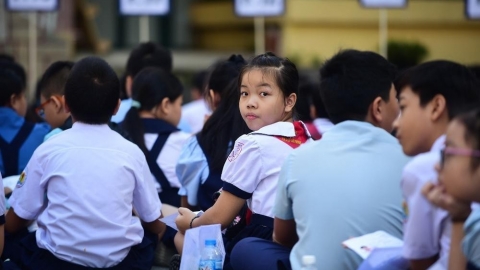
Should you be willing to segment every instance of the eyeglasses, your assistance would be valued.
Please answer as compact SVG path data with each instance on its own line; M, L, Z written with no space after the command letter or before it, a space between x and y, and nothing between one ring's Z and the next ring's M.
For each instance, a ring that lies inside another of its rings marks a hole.
M445 149L441 150L441 156L440 167L443 168L445 161L445 157L448 156L465 156L469 157L480 158L480 150L468 149L463 148L445 147Z
M44 107L53 100L53 97L61 98L61 96L57 95L52 95L51 97L44 102L39 105L35 110L36 114L43 118L45 114Z

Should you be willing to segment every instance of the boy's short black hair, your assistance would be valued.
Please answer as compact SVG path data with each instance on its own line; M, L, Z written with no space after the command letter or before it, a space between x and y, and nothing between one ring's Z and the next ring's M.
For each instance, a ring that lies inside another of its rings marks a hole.
M13 71L9 69L4 69L0 68L0 106L10 106L10 100L12 95L18 96L23 92L24 88L23 84L20 77Z
M16 75L20 80L22 84L22 88L25 88L26 86L26 73L23 67L19 64L13 61L8 60L6 59L2 59L4 60L0 60L0 69L7 69L15 73Z
M480 80L480 65L472 65L468 67L477 78L478 79Z
M463 112L479 105L480 101L480 88L479 81L476 77L467 67L451 61L441 60L437 60L424 63L406 70L395 80L396 89L400 92L408 86L410 87L412 91L418 95L420 99L420 105L424 106L430 102L436 95L442 95L445 99L449 118L451 119Z
M329 117L324 105L320 92L320 85L317 83L312 83L311 88L312 86L312 102L316 112L316 118L324 118L329 119Z
M65 87L65 99L73 117L75 120L89 124L104 124L109 122L118 103L119 97L119 80L115 72L103 59L96 57L85 57L74 65L67 80Z
M192 86L198 90L200 94L203 94L205 92L207 79L208 75L208 71L204 70L203 70L194 74L193 78L192 79Z
M40 81L38 86L42 95L47 98L51 97L53 95L63 95L65 87L66 82L71 70L75 63L68 61L58 61L53 63L47 68Z
M0 53L0 61L15 62L15 60L13 56L8 54L2 53Z
M390 100L390 92L396 72L395 66L381 56L376 53L367 51L345 50L338 53L330 59L326 61L320 70L320 92L323 103L330 119L335 124L348 120L365 121L369 107L376 98L380 97L385 101Z
M133 78L143 69L147 67L155 67L160 68L167 72L172 72L172 55L169 49L164 48L159 45L152 42L140 43L132 52L131 52L127 61L126 70L127 76L131 76Z

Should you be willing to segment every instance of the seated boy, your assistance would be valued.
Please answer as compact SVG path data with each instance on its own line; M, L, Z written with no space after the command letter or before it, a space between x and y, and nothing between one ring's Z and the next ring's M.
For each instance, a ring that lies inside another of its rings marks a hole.
M0 64L0 151L0 173L5 177L14 175L18 175L22 172L34 151L42 142L50 127L45 124L36 124L25 121L24 117L27 110L27 101L25 95L25 88L22 75L23 68L14 62L8 62L2 61Z
M50 125L52 129L45 137L45 141L64 130L71 128L72 124L70 113L65 110L64 91L66 82L74 63L67 61L57 61L48 67L41 79L39 83L41 105L36 110L37 114L44 118L46 122Z
M401 114L394 124L404 153L410 156L415 156L405 167L403 171L401 186L403 194L406 219L404 223L404 239L403 256L410 261L410 270L428 269L446 269L448 264L448 258L450 243L451 226L448 212L431 204L421 193L422 188L427 182L438 180L438 174L434 167L440 160L440 151L444 148L445 140L445 133L450 120L459 114L480 103L480 93L475 76L465 66L449 61L430 61L405 71L396 81L396 86L400 93L399 98Z
M144 155L140 149L109 128L107 124L119 105L119 81L113 69L104 61L95 57L87 57L75 64L67 80L65 87L65 107L72 114L73 127L57 135L54 139L46 141L36 150L24 171L10 200L11 208L7 214L5 227L7 232L13 233L24 227L30 220L37 219L39 229L33 234L29 234L22 240L24 246L20 263L24 269L83 269L87 267L122 269L150 269L153 261L154 246L165 229L165 225L159 221L161 205ZM139 216L132 215L132 210Z

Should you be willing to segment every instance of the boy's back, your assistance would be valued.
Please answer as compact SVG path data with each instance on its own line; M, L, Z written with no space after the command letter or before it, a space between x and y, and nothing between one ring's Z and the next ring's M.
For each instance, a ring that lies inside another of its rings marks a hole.
M293 249L290 258L293 269L300 268L302 255L314 254L318 263L329 269L356 269L361 262L361 258L352 252L341 246L341 242L351 237L356 237L379 230L383 230L401 239L403 213L400 207L402 199L399 185L402 169L407 160L395 138L383 130L364 122L348 121L339 124L331 129L320 141L294 151L285 163L280 182L281 188L292 201L292 208L295 218L299 240Z
M159 216L160 206L150 173L143 154L135 145L125 140L106 125L90 125L75 122L72 128L41 145L34 154L30 163L26 169L23 183L19 183L11 203L17 213L28 220L36 217L31 214L41 211L38 220L37 242L40 248L45 248L61 259L84 265L99 267L115 265L125 258L131 246L142 242L143 232L140 220L132 215L132 202L141 219L151 221ZM48 203L42 212L44 191L48 199Z
M104 61L95 57L87 57L76 63L67 80L65 87L65 109L71 113L74 123L72 128L60 134L41 145L34 153L17 185L10 200L11 208L7 216L6 231L10 233L17 232L31 221L37 219L39 227L35 235L28 235L22 239L22 252L29 255L23 256L19 262L25 269L74 269L79 266L102 268L116 266L121 269L150 269L153 261L154 246L165 230L165 226L159 222L161 204L153 184L153 180L144 155L139 148L125 140L108 126L109 119L118 110L119 100L119 81L112 68Z

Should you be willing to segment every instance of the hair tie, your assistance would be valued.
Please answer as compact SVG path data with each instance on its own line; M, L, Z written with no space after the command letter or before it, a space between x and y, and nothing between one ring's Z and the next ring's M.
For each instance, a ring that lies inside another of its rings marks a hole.
M131 107L133 107L139 109L141 108L141 103L139 101L133 100L132 99Z

